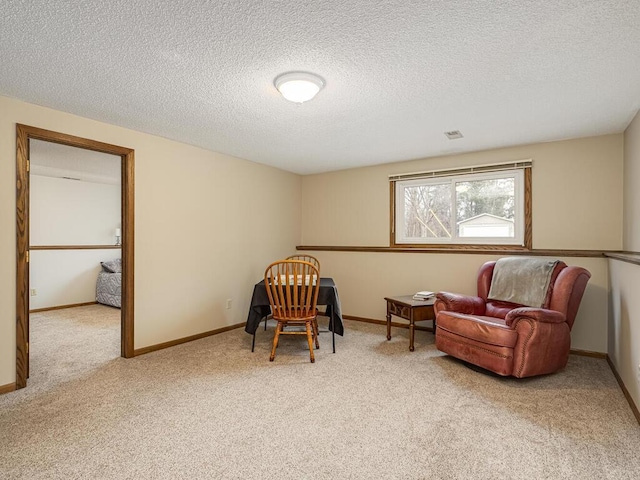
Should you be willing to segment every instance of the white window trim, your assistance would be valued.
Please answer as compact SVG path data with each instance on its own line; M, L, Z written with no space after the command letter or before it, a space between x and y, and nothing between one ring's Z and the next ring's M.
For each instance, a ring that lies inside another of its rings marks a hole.
M525 179L523 167L501 170L495 170L490 173L483 173L459 174L453 173L449 175L424 177L404 180L395 180L395 220L394 229L395 243L399 245L422 244L427 245L431 244L472 245L525 245ZM459 237L457 225L457 209L455 203L455 187L456 183L467 181L473 181L513 177L515 186L514 227L514 238L496 237ZM400 234L405 231L404 199L405 195L404 189L406 186L421 185L440 185L450 183L452 203L452 220L453 230L451 238L437 238L405 237Z

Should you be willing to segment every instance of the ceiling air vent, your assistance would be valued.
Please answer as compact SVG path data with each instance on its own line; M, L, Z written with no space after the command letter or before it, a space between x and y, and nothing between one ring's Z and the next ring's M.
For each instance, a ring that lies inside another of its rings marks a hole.
M62 176L61 178L69 180L80 181L81 181L81 178L78 178L66 176Z
M450 131L444 132L444 133L450 141L451 140L462 138L463 138L463 136L461 132L457 130L453 130L455 131Z

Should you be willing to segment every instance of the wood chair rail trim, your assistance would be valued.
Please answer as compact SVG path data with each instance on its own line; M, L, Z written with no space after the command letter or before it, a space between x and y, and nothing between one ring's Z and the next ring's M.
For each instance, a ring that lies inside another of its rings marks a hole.
M638 265L640 265L640 252L625 251L623 252L604 252L605 257L621 261L627 263Z
M498 246L442 246L425 248L425 247L416 248L373 246L337 246L315 245L298 245L296 249L302 251L318 251L380 253L409 253L432 254L486 254L544 256L574 257L595 258L608 256L618 253L614 251L592 250L571 250L549 249L533 249L529 250L522 248L515 249Z
M41 250L45 251L50 250L82 250L105 249L120 249L123 247L120 245L61 245L43 246L37 245L39 246L29 246L29 250Z

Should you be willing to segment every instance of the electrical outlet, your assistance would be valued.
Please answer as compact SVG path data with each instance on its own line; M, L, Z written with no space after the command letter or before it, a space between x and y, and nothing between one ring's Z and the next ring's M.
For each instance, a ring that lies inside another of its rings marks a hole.
M35 288L31 288L33 289L30 289L30 295L33 296L37 296L37 290Z
M231 309L232 303L232 299L230 298L226 300L226 309Z

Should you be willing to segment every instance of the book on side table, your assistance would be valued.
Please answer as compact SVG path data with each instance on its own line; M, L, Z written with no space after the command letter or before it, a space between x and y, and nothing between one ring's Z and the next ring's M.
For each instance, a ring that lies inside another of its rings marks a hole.
M415 300L424 301L433 299L435 297L435 293L431 291L419 291L413 295L413 299Z

